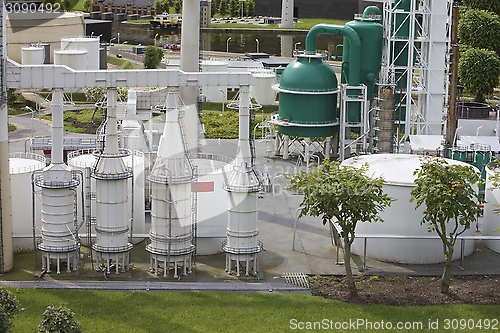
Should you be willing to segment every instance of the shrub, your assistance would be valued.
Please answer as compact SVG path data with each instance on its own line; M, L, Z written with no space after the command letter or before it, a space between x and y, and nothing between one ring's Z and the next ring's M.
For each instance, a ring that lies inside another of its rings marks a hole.
M478 102L484 103L485 99L484 95L486 95L493 91L494 88L498 86L500 73L500 60L495 52L482 49L469 48L461 57L459 63L459 79L469 93L475 96L475 101Z
M466 44L470 47L486 49L496 51L500 49L500 19L498 15L485 11L472 9L467 11L461 15L459 23L459 39L462 44Z
M19 314L22 309L19 302L16 298L9 290L4 287L0 287L0 301L1 307L8 319L10 320L15 316L13 315Z
M9 332L13 331L12 330L10 323L10 322L2 307L0 307L0 333Z
M42 320L39 325L37 332L42 333L50 333L54 332L63 333L81 333L82 331L78 322L74 317L74 313L62 305L58 307L52 306L49 305L46 309L42 315Z

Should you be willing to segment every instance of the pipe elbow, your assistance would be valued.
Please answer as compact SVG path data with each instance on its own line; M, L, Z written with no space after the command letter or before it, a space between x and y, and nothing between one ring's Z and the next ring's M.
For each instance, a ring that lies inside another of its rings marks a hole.
M336 35L340 35L343 28L343 26L336 25L322 24L318 24L311 28L306 37L306 41L305 50L307 54L315 53L316 49L316 43L318 36L323 34Z

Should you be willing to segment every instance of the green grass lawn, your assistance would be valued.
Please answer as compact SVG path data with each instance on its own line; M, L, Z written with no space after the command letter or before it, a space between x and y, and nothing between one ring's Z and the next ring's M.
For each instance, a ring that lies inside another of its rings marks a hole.
M16 128L16 126L9 123L8 126L8 132L14 131Z
M83 4L84 0L70 0L71 5L71 9L77 11L87 11L83 8Z
M141 69L144 67L136 64L134 64L127 60L122 58L118 58L113 56L108 55L107 58L107 62L113 64L117 66L120 66L120 69Z
M335 329L335 323L364 320L365 324L349 330L353 332L369 332L373 331L394 332L450 332L458 330L445 330L445 319L481 320L498 318L500 306L496 305L484 306L466 305L432 306L420 307L414 306L402 307L353 305L303 294L285 294L193 292L116 292L55 289L10 289L26 310L14 317L14 332L34 332L47 305L59 305L64 304L73 311L84 332L150 333L177 332L183 333L194 332L277 332L298 331L299 322L318 322L324 325L334 325L333 329L313 329L300 331L348 331ZM393 329L366 330L366 321L387 325L391 323ZM406 330L395 329L398 322L409 322L415 328L419 328L418 322L422 323L422 329ZM429 321L434 322L438 320L439 330L428 330ZM476 332L484 330L465 328L459 332Z
M68 121L70 118L80 123L85 124L92 123L99 124L105 119L98 110L94 115L94 108L88 108L81 111L64 111L64 130L69 132L80 133L85 133L86 129L81 127L74 127L72 123ZM51 121L52 119L52 115L45 115L41 118ZM93 113L94 117L92 118Z

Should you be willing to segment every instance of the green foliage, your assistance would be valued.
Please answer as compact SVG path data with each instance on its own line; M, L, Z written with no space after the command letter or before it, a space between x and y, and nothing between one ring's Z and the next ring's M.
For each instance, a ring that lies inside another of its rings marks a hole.
M99 102L104 100L106 96L106 88L94 87L90 87L85 89L85 96L87 100L87 101L95 103ZM129 87L118 87L117 90L118 100L121 101L125 101L127 100L128 92ZM67 114L67 112L64 113Z
M11 132L15 130L16 128L16 126L12 124L8 123L8 132Z
M13 317L18 314L23 310L20 306L21 306L19 301L17 299L7 288L1 286L0 291L0 304L2 309L9 320L12 320Z
M472 9L467 11L460 16L459 26L458 27L460 43L469 45L469 47L485 49L493 51L496 51L500 49L500 19L498 15L481 10Z
M90 9L91 3L92 5L92 0L84 0L83 3L83 8L87 11L91 10Z
M239 10L238 1L236 0L230 0L229 3L229 12L231 17L237 17L238 15L238 8Z
M227 13L227 0L220 0L218 9L221 16L225 17Z
M157 69L162 59L164 54L162 49L161 48L150 45L146 47L144 54L144 67L147 69Z
M58 307L56 307L49 305L46 309L42 315L42 320L39 325L37 332L40 333L50 333L54 332L63 333L81 333L82 331L78 322L74 317L74 313L62 305Z
M246 6L247 14L245 15L252 17L256 16L255 15L255 2L252 0L247 0L247 8Z
M217 2L216 0L212 0L211 3L211 17L214 17L216 15L217 11Z
M463 4L471 8L476 9L489 11L498 14L496 15L500 15L500 2L497 0L462 0Z
M180 0L176 0L174 3L174 9L175 13L180 14L182 11L182 1Z
M485 100L484 95L491 93L495 87L497 87L499 83L500 69L500 59L495 52L482 49L469 48L460 58L459 65L459 79L469 93L475 96L475 101L483 103Z
M458 236L470 229L471 223L475 222L477 215L482 212L478 205L484 203L478 192L482 182L480 173L475 171L472 166L456 165L449 165L443 158L433 158L429 157L424 160L420 168L413 173L418 177L415 181L416 186L411 192L411 202L416 201L416 209L422 206L425 208L421 224L427 225L429 232L436 232L443 242L443 251L445 258L445 267L441 282L441 293L448 293L451 273L451 261L453 256L454 246Z
M158 15L163 13L163 7L161 2L159 1L161 0L156 0L154 4L154 7L155 15Z
M3 309L3 308L0 307L0 333L12 332L12 329L11 324L8 318Z
M395 200L383 192L384 179L380 178L372 178L367 176L368 164L359 167L343 166L338 162L333 162L327 159L312 172L301 172L290 177L291 189L305 194L301 204L302 208L299 218L308 215L322 218L324 224L331 221L340 227L340 234L344 241L345 251L345 265L347 281L351 296L358 296L352 275L350 263L350 247L355 238L355 229L358 222L383 222L378 214L391 204Z
M19 314L23 310L20 306L20 302L17 299L9 290L4 287L0 287L0 332L12 332L11 324L13 319L15 315Z
M168 14L170 10L170 4L169 0L165 0L162 2L162 6L163 12L164 12Z
M239 127L238 122L239 118L237 112L232 110L226 110L224 113L215 111L204 111L202 115L200 120L205 126L205 138L214 138L231 139L238 138L238 131Z

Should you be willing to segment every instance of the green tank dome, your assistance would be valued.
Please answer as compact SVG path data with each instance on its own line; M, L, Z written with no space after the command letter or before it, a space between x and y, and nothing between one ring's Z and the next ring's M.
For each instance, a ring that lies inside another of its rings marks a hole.
M305 91L303 90L323 91L336 90L338 85L336 75L331 67L319 58L304 57L300 57L292 62L284 69L280 79L280 88L290 90Z
M337 107L337 94L338 84L336 75L332 68L319 57L311 56L303 56L291 62L285 69L280 77L279 115L282 120L293 125L285 126L279 126L279 132L286 135L308 137L321 137L332 136L337 133L338 129L331 125L326 124L335 122L338 118ZM296 126L299 124L305 126Z

